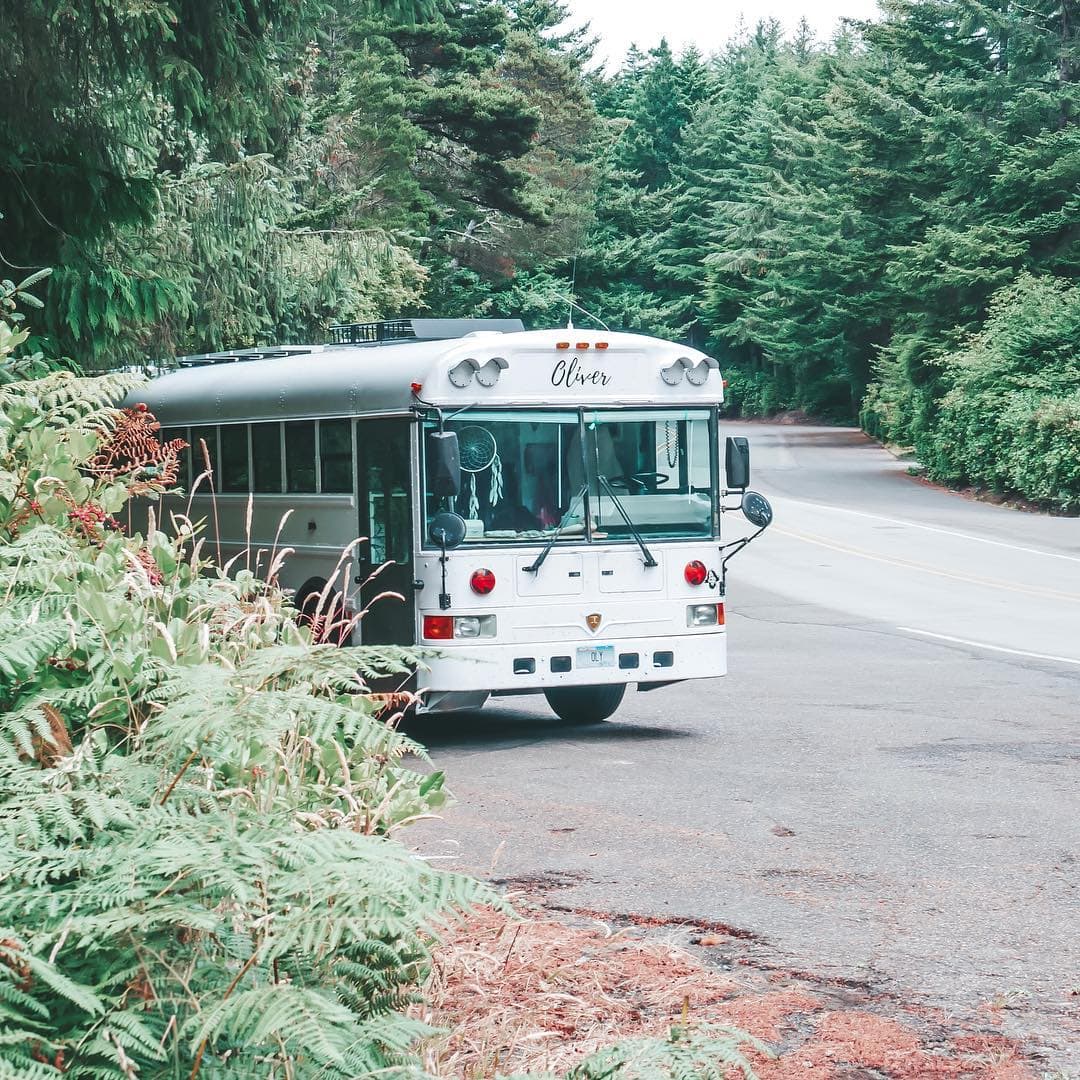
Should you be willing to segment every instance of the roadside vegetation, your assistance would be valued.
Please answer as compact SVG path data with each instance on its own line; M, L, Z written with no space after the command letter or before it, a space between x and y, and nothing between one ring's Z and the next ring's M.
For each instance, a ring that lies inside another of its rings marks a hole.
M397 827L442 805L442 776L409 769L404 756L423 752L378 717L380 702L367 693L354 656L313 641L273 579L273 552L266 582L245 567L227 574L208 559L194 530L184 520L143 534L125 529L129 499L154 494L175 484L178 446L159 443L149 414L112 408L130 376L84 378L59 372L0 386L0 958L0 1075L105 1077L227 1075L356 1076L405 1062L424 1026L403 1014L423 976L432 929L453 912L481 900L497 902L478 882L431 868L388 836ZM404 670L417 659L405 652L369 649L359 658L364 674ZM0 353L24 333L0 320ZM3 365L17 377L23 361Z

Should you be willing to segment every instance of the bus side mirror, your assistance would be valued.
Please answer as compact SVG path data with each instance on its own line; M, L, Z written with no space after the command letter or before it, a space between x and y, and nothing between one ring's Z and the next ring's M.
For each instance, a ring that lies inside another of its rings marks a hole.
M741 507L744 516L758 529L765 529L770 525L773 519L773 512L770 502L758 492L748 491L743 496Z
M429 526L429 534L434 542L445 549L452 549L458 547L463 541L466 535L467 529L465 520L459 515L451 511L444 511L435 515L432 519Z
M744 490L749 486L750 478L750 453L748 440L744 437L728 437L726 441L725 458L726 488L730 490Z
M427 480L429 491L437 497L456 497L461 490L461 478L460 457L458 436L457 432L433 431L427 434Z

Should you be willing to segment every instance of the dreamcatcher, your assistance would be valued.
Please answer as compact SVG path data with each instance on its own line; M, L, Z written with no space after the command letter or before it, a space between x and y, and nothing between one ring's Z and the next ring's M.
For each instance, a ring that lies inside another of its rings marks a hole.
M679 450L679 433L677 421L665 421L663 446L669 468L673 468L678 464Z
M489 430L477 425L468 425L459 430L459 452L461 470L470 474L469 497L467 517L474 520L479 518L480 512L476 474L491 468L488 500L491 507L498 505L503 493L503 478L502 465L495 438Z

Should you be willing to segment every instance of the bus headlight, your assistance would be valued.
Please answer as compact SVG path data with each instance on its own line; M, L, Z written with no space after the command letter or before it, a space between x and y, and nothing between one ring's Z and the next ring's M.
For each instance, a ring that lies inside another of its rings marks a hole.
M454 618L454 638L473 638L496 637L496 615L482 615L480 616L459 616Z
M700 627L724 625L724 604L711 603L710 604L688 605L687 610L687 627Z

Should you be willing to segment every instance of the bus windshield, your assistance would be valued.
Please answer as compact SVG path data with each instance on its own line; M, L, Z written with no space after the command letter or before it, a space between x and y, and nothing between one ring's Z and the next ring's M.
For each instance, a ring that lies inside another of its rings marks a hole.
M642 537L663 539L710 537L714 530L717 457L710 409L589 409L581 411L503 410L472 410L445 421L446 430L458 433L463 483L457 496L444 498L426 491L425 509L428 520L439 511L452 510L466 519L465 543L547 540L558 529L559 540L632 540L635 528Z

